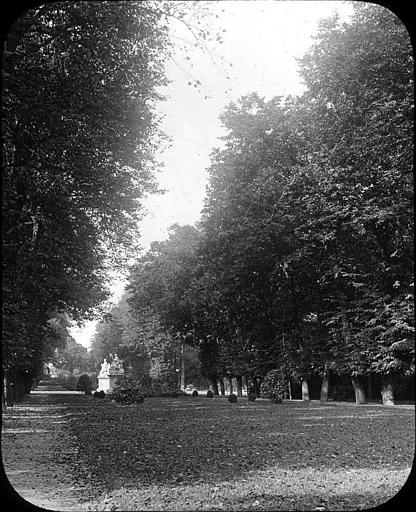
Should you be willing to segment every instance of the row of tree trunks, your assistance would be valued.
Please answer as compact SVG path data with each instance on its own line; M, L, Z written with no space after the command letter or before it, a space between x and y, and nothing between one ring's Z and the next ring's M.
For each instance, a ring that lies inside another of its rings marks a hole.
M394 392L393 381L390 376L387 376L382 379L381 396L382 401L383 405L387 406L391 406L395 405L394 398ZM355 401L357 405L360 405L366 403L366 395L363 383L361 377L352 377L352 384L354 388L355 394ZM368 381L369 385L368 393L369 397L372 397L371 379L369 377Z
M385 377L382 382L381 396L383 405L390 406L395 405L394 398L394 391L393 382L391 377ZM362 379L360 376L354 376L351 379L355 394L355 403L358 405L366 404L367 399ZM324 375L322 380L320 396L320 401L324 403L328 401L329 391L329 363L326 363L324 371ZM214 395L226 396L224 378L216 379L212 377L211 382ZM256 396L260 395L260 381L257 379L247 377L245 378L247 389L251 387L255 389ZM302 401L310 401L308 378L303 378L301 382L302 396ZM243 387L243 376L235 377L236 380L237 394L241 398ZM230 394L234 392L234 385L232 377L227 377ZM372 398L372 389L371 378L368 376L368 396Z
M258 379L251 379L248 377L244 377L240 375L235 377L235 378L229 376L225 377L217 378L212 377L210 380L212 388L214 395L218 395L225 396L226 392L225 385L225 378L228 382L229 394L234 393L234 378L235 380L235 384L237 396L242 397L243 395L243 380L244 378L247 390L251 387L253 387L257 396L259 396L260 390L260 383Z
M393 381L390 376L385 376L382 381L381 397L383 405L387 406L391 406L395 405L394 398L394 392ZM366 403L367 401L364 385L360 376L352 376L351 381L354 389L356 405L361 405ZM328 368L326 364L321 386L320 401L323 402L327 402L329 390L329 383ZM302 379L302 401L309 401L309 391L307 379ZM372 397L371 378L368 379L369 396Z

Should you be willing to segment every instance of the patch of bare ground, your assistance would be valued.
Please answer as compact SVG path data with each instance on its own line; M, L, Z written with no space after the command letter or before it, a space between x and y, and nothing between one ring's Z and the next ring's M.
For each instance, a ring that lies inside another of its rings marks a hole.
M142 510L157 511L231 511L254 510L262 511L295 510L360 510L375 507L386 503L401 489L409 474L410 469L394 470L357 469L346 471L308 468L296 470L284 470L276 466L265 471L251 472L242 479L213 484L182 485L178 486L160 485L142 486L138 483L137 488L122 488L105 495L99 501L88 505L91 511L107 510L134 511Z
M10 484L18 496L14 498L12 490L8 495L10 501L12 499L15 504L23 508L26 502L19 500L19 496L29 503L49 510L70 511L84 509L79 497L84 489L73 481L71 461L75 459L78 449L76 438L69 428L67 404L55 404L53 395L43 394L29 395L24 403L16 404L2 413L2 434L1 441L3 469Z

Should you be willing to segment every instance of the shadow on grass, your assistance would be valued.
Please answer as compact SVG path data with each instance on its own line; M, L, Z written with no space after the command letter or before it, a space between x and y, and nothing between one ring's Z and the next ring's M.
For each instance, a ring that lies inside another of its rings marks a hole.
M217 482L239 479L251 472L274 466L285 469L319 468L347 470L355 468L392 469L411 467L414 450L414 407L383 408L375 405L360 407L342 404L320 405L295 402L276 405L268 401L249 402L241 398L237 404L230 404L227 400L185 397L180 399L150 398L140 405L124 406L88 397L73 397L71 427L77 438L86 469L108 489L117 488L120 476L124 484L182 483Z
M298 486L306 477L315 482L308 493L319 493L318 482L324 496L340 486L330 475L346 475L352 470L351 488L344 493L355 491L356 484L362 480L355 471L373 472L374 478L367 487L377 495L382 471L398 475L394 483L404 483L403 472L411 466L414 452L414 406L387 408L374 404L356 407L352 404L332 403L321 405L317 401L309 404L296 401L277 405L267 401L248 402L245 397L233 405L223 398L208 399L204 397L162 398L148 398L143 404L126 406L84 395L37 395L29 397L28 407L31 413L39 415L49 410L51 414L45 416L46 421L53 421L53 415L65 417L79 447L76 459L69 460L74 469L74 477L81 485L87 483L99 493L123 487L149 489L153 487L186 488L197 494L204 489L210 494L214 485L242 485L253 490L263 481L290 489L290 481ZM274 489L271 503L276 507L277 500ZM266 491L263 505L268 509ZM289 476L284 480L285 470Z

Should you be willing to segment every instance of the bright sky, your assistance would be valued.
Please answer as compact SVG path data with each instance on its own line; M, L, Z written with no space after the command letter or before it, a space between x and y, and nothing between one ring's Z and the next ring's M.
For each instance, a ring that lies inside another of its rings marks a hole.
M160 186L167 193L145 199L145 205L148 212L141 224L142 243L144 250L148 249L151 241L166 239L168 227L174 223L191 224L198 220L203 205L210 151L221 143L218 139L223 133L218 116L229 102L252 92L257 92L267 99L280 95L299 95L304 90L297 72L297 58L302 57L313 42L312 37L316 31L318 21L336 11L344 18L352 11L351 2L304 0L226 0L219 2L209 2L210 10L219 16L210 23L213 29L218 28L224 40L222 45L212 46L212 57L218 64L214 64L209 56L194 48L187 55L192 58L186 62L185 54L179 51L167 65L167 74L172 83L160 90L168 99L160 105L160 112L166 115L162 127L172 139L170 148L158 156L164 167L158 176ZM88 347L97 322L87 322L83 328L74 328L71 333L78 343ZM177 21L172 27L173 34L179 42L184 38L191 41L191 37L182 24ZM114 285L114 302L120 297L124 284L120 281ZM199 90L187 84L191 79L189 73L203 84ZM225 64L220 64L220 56L225 60Z

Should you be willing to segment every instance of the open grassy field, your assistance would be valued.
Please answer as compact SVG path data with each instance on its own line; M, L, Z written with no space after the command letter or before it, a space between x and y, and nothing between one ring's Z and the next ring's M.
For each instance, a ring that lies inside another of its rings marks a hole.
M250 403L245 397L232 405L224 398L152 398L139 405L125 406L83 395L63 396L49 397L49 403L64 413L67 431L77 450L62 452L89 510L345 510L369 508L388 501L404 485L412 465L414 450L414 405L403 405L387 408L377 404L358 406L349 403L287 402L281 405L262 400Z

